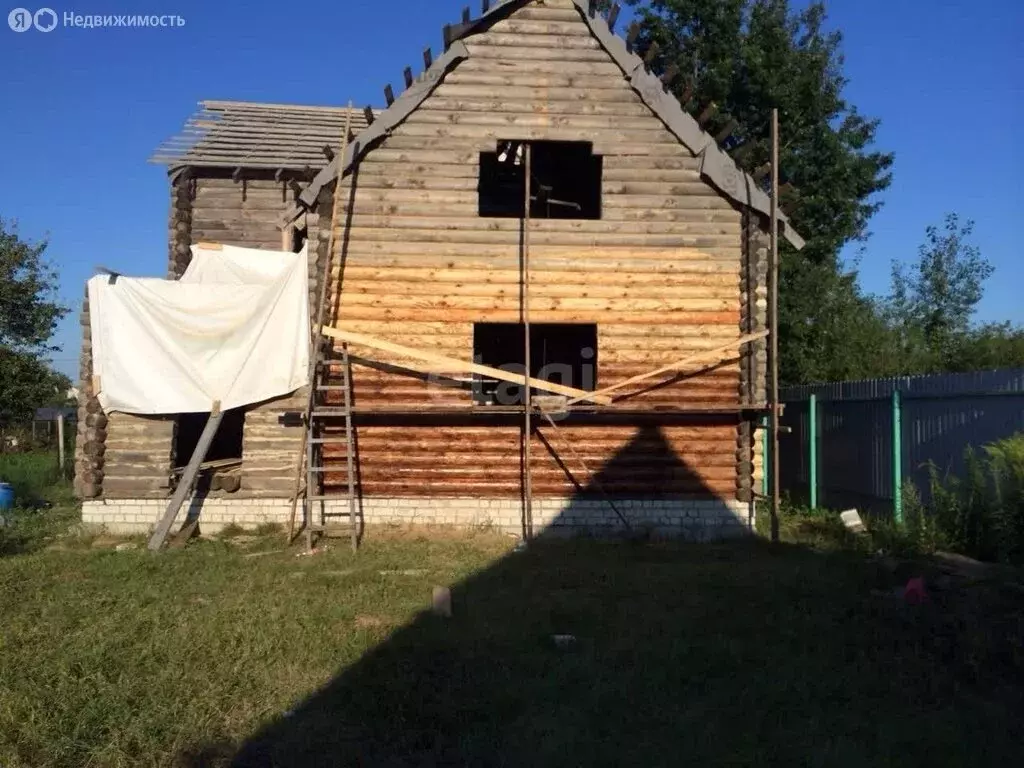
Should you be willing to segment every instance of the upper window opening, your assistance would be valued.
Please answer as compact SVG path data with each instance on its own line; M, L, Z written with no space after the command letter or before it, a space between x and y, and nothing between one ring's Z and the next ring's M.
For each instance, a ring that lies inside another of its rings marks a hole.
M519 218L523 216L525 164L525 145L531 146L530 217L544 219L601 219L601 203L602 156L593 154L593 146L590 142L498 140L496 152L485 152L480 154L479 211L480 216Z

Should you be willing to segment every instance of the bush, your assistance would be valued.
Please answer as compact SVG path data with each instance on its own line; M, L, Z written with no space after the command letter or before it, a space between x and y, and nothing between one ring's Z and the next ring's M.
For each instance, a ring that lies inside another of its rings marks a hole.
M1024 563L1024 432L984 446L980 455L969 447L965 452L965 477L940 476L934 465L929 466L932 499L930 516L936 532L936 541L954 550L980 559L1013 563Z

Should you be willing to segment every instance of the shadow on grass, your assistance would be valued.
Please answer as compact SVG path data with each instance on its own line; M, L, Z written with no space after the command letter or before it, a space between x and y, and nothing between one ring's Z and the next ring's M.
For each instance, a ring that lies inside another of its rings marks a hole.
M972 670L956 657L956 644L930 639L944 624L936 604L917 610L874 594L886 577L857 555L746 539L706 545L659 541L541 538L451 588L454 614L448 620L425 612L289 710L267 723L242 744L200 744L178 756L188 766L608 765L749 764L872 765L900 762L977 763L978 751L1003 760L1016 753L1021 729L1013 707L1021 702L1018 688L993 689L988 679L1014 666ZM669 478L697 476L680 464L658 470L652 495L670 490ZM620 454L606 480L646 477ZM583 485L578 499L590 498L593 489ZM572 635L567 644L555 641L555 635Z

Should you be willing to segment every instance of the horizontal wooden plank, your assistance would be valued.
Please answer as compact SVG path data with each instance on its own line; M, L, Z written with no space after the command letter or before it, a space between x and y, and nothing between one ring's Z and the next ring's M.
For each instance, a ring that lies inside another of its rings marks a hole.
M531 298L627 299L631 298L644 299L662 298L699 300L710 299L738 301L738 286L670 285L613 286L582 276L576 280L560 283L531 279L530 285ZM355 295L374 296L385 302L394 296L413 297L491 297L519 301L522 283L480 283L469 281L462 283L433 283L410 281L395 282L375 281L355 281L350 278L345 281L343 293L345 297Z
M512 33L522 35L534 34L544 36L552 35L586 37L591 37L589 30L581 21L578 15L573 21L565 21L549 19L544 21L525 18L519 12L508 18L498 21L490 27L489 34L496 33Z
M738 308L738 295L728 299L689 297L677 298L614 298L573 296L552 298L531 295L529 302L530 310L545 311L562 311L622 313L663 311L668 313L681 311L694 312L699 311L718 312ZM358 307L366 307L444 311L450 309L512 310L519 306L519 295L465 295L449 292L443 295L383 295L347 292L342 294L341 307L342 314Z
M634 310L617 314L609 319L600 311L586 310L533 310L531 314L531 322L544 323L598 322L606 318L621 324L629 323L650 325L660 323L739 324L739 312L719 311L640 311ZM340 319L344 322L371 320L385 320L397 322L419 321L462 322L520 322L522 318L519 310L447 309L428 310L421 308L386 308L366 306L349 306L342 309Z
M496 45L491 43L487 36L469 37L465 40L471 59L514 63L530 61L542 62L546 64L559 63L585 63L608 64L612 62L607 52L599 48L589 48L523 45Z
M481 85L466 82L468 75L460 79L444 80L435 90L424 106L437 99L451 99L461 101L479 101L483 103L493 102L499 94L512 104L542 102L552 98L562 101L579 101L587 103L619 103L644 105L638 95L625 83L618 85L597 73L592 74L588 68L588 77L601 77L603 81L583 80L568 73L561 73L562 78L572 77L572 84L559 87L532 85L506 85L497 90L493 83ZM502 77L501 71L491 66L489 61L485 71L489 78ZM558 74L561 68L556 65L551 71Z
M335 228L336 237L342 235L347 227L363 229L361 236L376 239L406 239L420 236L415 230L450 239L474 240L479 237L505 242L509 237L518 238L522 226L518 219L504 218L483 218L478 216L446 217L357 214ZM727 210L718 216L697 213L684 222L628 222L600 219L583 220L561 219L531 219L531 233L582 233L594 235L613 234L656 235L687 234L716 234L741 233L740 219ZM644 247L644 239L638 236L632 244ZM374 238L367 230L385 230Z
M623 271L639 274L717 273L739 275L738 249L702 249L705 259L675 260L660 257L646 258L639 252L630 257L617 256L613 248L606 255L575 257L571 254L560 254L531 257L531 268L538 270L563 271L573 272L587 270L604 272ZM363 253L356 257L349 253L346 265L372 268L405 267L412 265L444 269L516 269L520 265L519 253L493 254L484 257L465 255L444 255L420 248L418 253L397 255L393 253ZM337 268L333 274L337 276Z
M499 112L470 110L454 111L426 109L417 110L405 121L404 126L421 126L432 125L494 128L498 131L547 128L602 131L622 134L628 131L663 131L662 124L650 114L630 115L607 110L603 113L580 114L570 111L562 112L546 109L543 101L523 105L511 101L509 111Z
M640 326L606 323L598 323L598 345L606 343L634 347L669 348L679 341L691 339L726 340L738 335L738 329L727 325L693 325L681 324ZM453 323L410 321L399 327L385 321L366 321L345 325L356 332L387 338L400 343L406 338L432 339L438 344L449 344L442 337L452 337L463 340L467 347L472 344L473 322Z
M409 289L408 283L422 283L430 286L429 290L442 294L452 286L496 286L506 288L510 285L517 286L523 280L520 270L486 270L434 269L419 267L407 267L384 269L349 264L345 267L343 290L372 293L374 284L393 284L393 288L379 289L383 292L393 291L399 293ZM577 277L554 271L530 270L530 285L540 289L560 290L563 285L584 287L591 290L606 289L618 290L642 287L653 290L661 288L701 288L738 290L738 277L732 273L723 274L695 272L691 273L680 272L669 278L662 274L632 273L626 270L595 274L580 270Z
M599 245L534 243L532 231L530 257L544 258L565 257L583 261L591 258L605 260L619 259L627 265L635 259L660 260L671 262L689 261L707 263L718 261L702 247L679 246L674 244L667 246L646 237L641 244L634 241L623 245L607 244ZM478 260L507 257L510 253L509 244L499 244L450 242L437 247L417 242L377 242L369 240L349 243L346 252L352 264L358 263L361 256L374 254L427 256L443 254L451 259L459 255ZM738 269L738 263L726 265L731 269ZM415 265L417 261L409 260L406 265ZM517 255L519 250L513 247L512 254ZM545 233L538 233L538 238Z
M483 34L466 38L467 47L499 47L512 50L507 54L513 56L521 49L542 48L547 50L549 57L541 57L545 60L549 60L551 52L576 51L603 51L597 39L588 34L579 34L579 27L575 28L576 34L558 34L551 26L544 29L534 29L525 33L495 26Z

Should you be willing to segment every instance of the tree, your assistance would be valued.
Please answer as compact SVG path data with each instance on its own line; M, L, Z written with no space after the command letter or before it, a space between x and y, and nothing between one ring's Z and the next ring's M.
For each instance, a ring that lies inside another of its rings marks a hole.
M920 246L917 261L909 267L897 262L892 265L892 293L889 299L889 309L895 327L901 336L901 346L910 359L917 359L917 366L924 371L949 370L955 353L970 357L964 346L974 338L974 343L985 342L985 333L971 332L971 319L983 295L983 284L991 276L993 268L981 255L980 250L968 242L974 227L972 220L962 224L955 213L946 214L943 227L929 226L926 230L926 242Z
M641 31L636 44L642 54L657 44L651 67L661 74L673 65L681 73L669 85L693 114L714 103L718 110L706 126L713 134L735 119L735 128L723 144L740 166L751 171L769 159L769 122L772 107L779 107L781 129L780 168L784 188L783 207L795 227L808 241L802 252L783 247L780 268L780 365L783 382L826 380L850 368L849 361L865 353L850 346L839 330L855 328L866 319L877 325L873 303L859 292L855 272L843 268L838 255L843 245L867 237L867 222L880 205L874 195L888 187L893 155L871 150L879 121L864 118L844 99L840 32L826 32L824 4L813 1L805 10L791 11L786 0L629 0L637 9ZM861 346L871 341L863 337L856 342Z
M1015 367L1024 367L1024 329L1012 326L1008 323L985 325L971 329L954 341L946 354L946 370L960 372Z
M57 274L43 256L47 242L29 243L19 237L15 226L0 219L0 425L21 421L29 418L34 408L62 401L69 382L67 377L52 371L46 361L46 355L58 349L50 343L58 322L68 311L56 298Z

